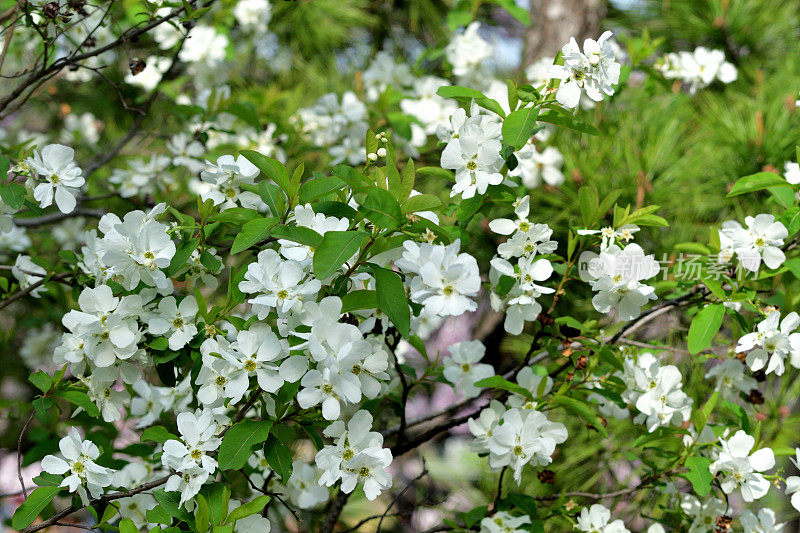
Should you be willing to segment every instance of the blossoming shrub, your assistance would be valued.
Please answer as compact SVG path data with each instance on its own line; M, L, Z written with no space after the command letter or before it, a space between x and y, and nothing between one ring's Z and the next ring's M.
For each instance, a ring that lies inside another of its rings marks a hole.
M796 243L800 222L795 168L787 161L787 177L765 171L736 180L727 198L771 195L768 214L739 205L742 216L710 229L707 239L675 248L691 257L659 259L653 237L671 224L656 205L621 201L623 191L566 183L561 152L547 140L567 130L585 136L613 136L585 120L578 108L606 105L635 74L680 80L689 94L738 78L722 51L702 48L623 65L623 52L608 32L579 44L572 38L557 55L532 65L525 80L486 80L485 63L496 53L475 21L457 32L442 51L452 80L417 72L381 51L362 75L358 93L329 94L292 114L293 140L307 147L288 158L272 125L265 128L226 88L200 80L222 64L229 37L201 21L207 13L232 16L244 42L268 38L257 25L270 3L244 0L229 13L193 6L164 6L149 15L156 43L174 58L131 62L126 82L149 90L153 102L179 62L202 90L172 108L186 123L124 165L117 157L136 132L138 124L109 152L83 165L72 148L56 140L3 146L0 227L5 262L0 310L27 303L52 308L52 324L38 332L49 347L28 380L37 391L31 405L21 405L18 475L24 500L11 517L11 527L31 533L82 516L86 526L108 531L229 532L371 530L397 526L393 509L414 484L454 474L428 467L441 454L434 444L451 434L488 473L490 487L474 501L428 503L440 523L429 531L535 532L540 531L727 531L735 521L745 531L778 531L776 512L761 505L771 492L800 510L800 477L785 475L797 443L763 430L765 396L796 394L790 378L800 366L800 319L794 310L793 277L800 277ZM575 189L560 226L543 216L530 189L542 185ZM59 222L64 233L76 219L81 243L52 234L64 247L55 254L38 253L26 231ZM35 11L37 28L74 16L84 24L96 13L50 3ZM641 332L665 317L680 331L661 345ZM450 405L414 414L412 405L444 390L452 394ZM437 346L435 332L468 323L468 338ZM95 173L108 164L107 195L97 194ZM22 458L42 466L30 485L22 473ZM609 487L599 468L624 474ZM407 456L424 459L412 475ZM359 504L376 513L348 515ZM23 451L26 437L39 443Z

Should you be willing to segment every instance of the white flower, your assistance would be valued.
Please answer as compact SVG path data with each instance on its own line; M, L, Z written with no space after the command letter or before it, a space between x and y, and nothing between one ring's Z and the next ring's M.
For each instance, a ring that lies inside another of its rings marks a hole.
M299 311L305 300L313 299L321 288L321 282L313 278L306 279L309 271L300 263L293 260L282 260L276 251L271 249L265 249L258 254L256 262L250 264L244 276L245 280L239 283L240 291L247 293L264 293L249 300L258 316L261 321L268 315L270 310L275 308L279 316L284 316L292 310Z
M740 517L740 520L744 533L781 533L785 524L778 524L776 514L772 509L765 508L758 511L757 515L749 510L745 510Z
M81 170L74 161L74 149L58 144L52 144L44 147L40 152L34 151L33 156L25 161L37 174L44 177L44 182L37 185L34 190L34 197L42 208L52 205L54 199L60 211L64 213L69 213L75 210L77 189L85 183Z
M223 398L231 398L231 404L238 403L247 391L249 385L248 374L244 372L238 372L239 368L231 364L228 357L221 355L230 350L230 346L226 339L219 337L206 339L200 348L203 359L203 364L195 382L200 386L196 397L206 406L216 406Z
M642 414L633 421L638 422L643 418L649 432L653 432L656 428L671 424L676 426L688 420L691 414L692 399L687 396L682 390L682 377L678 368L672 365L667 365L659 368L650 382L645 385L645 390L637 399L635 403L636 407Z
M125 389L114 389L113 386L117 381L118 377L118 372L116 368L112 367L96 368L93 373L88 377L84 376L78 379L87 387L87 394L92 401L96 404L104 421L109 422L113 422L119 420L121 416L120 412L124 406L128 404L130 400L130 396Z
M788 495L792 494L790 501L792 506L796 509L800 511L800 476L790 476L785 479L786 485L785 493ZM790 458L796 469L797 468L800 463L800 448L796 448L796 458Z
M130 406L131 415L140 418L137 428L144 428L153 424L161 415L164 409L171 408L167 401L169 393L169 388L153 386L143 380L139 380L132 385L136 395L132 400Z
M118 513L121 518L128 518L132 520L135 526L139 529L144 529L148 530L156 525L152 523L147 519L147 512L156 506L157 502L151 494L140 493L129 497L118 499L119 509Z
M552 461L551 456L555 450L556 444L564 442L567 438L567 430L563 424L549 421L543 413L533 410L526 410L510 409L503 417L503 424L494 429L488 440L488 446L490 453L489 465L493 468L510 466L513 471L515 480L520 483L523 466L531 462L533 466L546 465Z
M456 240L448 246L423 243L419 244L409 241L404 241L403 245L405 249L401 259L394 262L404 272L418 274L412 277L410 285L412 300L425 306L425 310L430 314L443 316L456 315L475 310L478 305L470 298L477 295L480 288L480 276L476 259L467 253L459 253L460 241Z
M619 81L621 66L615 59L614 50L609 40L613 32L608 31L603 33L598 41L591 39L585 39L583 54L574 38L561 49L564 60L563 66L554 66L551 72L553 77L561 80L556 96L557 101L566 108L574 108L578 105L582 92L597 103L602 100L604 95L614 95L614 90L612 86Z
M313 209L310 204L296 206L294 211L296 224L300 227L310 228L320 235L323 235L329 231L344 231L348 229L350 222L346 217L338 218L324 215L323 213L314 213ZM286 258L297 261L306 266L313 259L313 251L309 246L287 240L281 239L277 241L280 246L280 254Z
M691 494L684 494L680 505L683 512L689 516L692 520L687 533L706 533L713 531L717 517L726 513L727 507L725 502L712 496L708 496L702 503L697 497Z
M360 380L353 374L339 371L338 362L334 361L324 366L321 371L317 369L310 370L302 377L301 384L303 389L298 392L297 399L300 406L305 409L321 403L323 417L327 420L335 420L339 418L341 410L340 402L353 403L360 401L362 394Z
M481 389L475 386L476 382L494 375L494 368L489 364L477 364L483 357L485 353L485 346L478 340L460 342L452 345L448 349L450 357L445 359L443 375L464 397L471 398L479 396Z
M557 248L557 241L551 240L553 231L547 224L531 224L527 231L517 231L506 241L498 246L497 250L499 255L505 259L509 259L515 257L530 256L534 256L538 254L545 254L554 252Z
M142 337L136 317L142 312L141 299L140 295L130 295L122 298L114 297L111 288L106 285L101 285L95 288L86 287L81 293L78 299L81 311L71 310L63 317L62 322L67 329L80 339L83 344L81 348L92 362L99 367L109 367L119 360L126 360L141 354L138 344Z
M522 526L530 524L530 517L526 515L520 516L514 516L504 511L499 511L493 516L481 519L481 528L480 533L524 533L530 530L526 526L523 530Z
M655 67L668 79L679 79L688 86L689 93L694 94L698 89L706 87L716 79L726 84L735 81L738 76L736 67L725 60L724 52L720 50L710 50L704 47L698 47L692 52L683 51L667 54L656 62Z
M362 483L367 500L373 501L382 491L391 487L393 477L387 470L392 461L391 450L382 447L383 439L379 433L371 431L372 417L367 411L358 410L347 424L341 421L334 422L324 431L325 435L335 439L335 444L326 446L318 452L315 459L318 467L323 470L318 484L330 486L341 478L341 490L347 493L352 492L357 484Z
M546 375L535 374L530 366L525 366L517 375L516 380L518 385L529 391L534 399L540 398L551 391L553 384L553 379ZM523 409L536 409L537 402L526 397L513 392L507 402L508 406L512 408Z
M14 225L10 217L8 217L8 227L3 227L4 216L2 213L2 203L0 203L0 252L22 252L31 246L31 240L26 233L24 228Z
M293 463L292 473L286 485L287 495L290 500L296 505L302 509L311 509L328 500L329 496L329 491L319 483L321 473L320 469L296 459Z
M308 368L308 361L305 356L299 355L289 357L289 347L286 341L278 338L268 325L255 323L249 330L238 332L236 339L228 348L219 352L236 370L249 377L255 376L260 388L265 391L271 393L277 392L285 382L295 382L303 376ZM207 340L204 344L211 341Z
M158 304L158 312L149 321L148 325L150 333L156 336L163 336L168 337L168 343L170 350L178 350L184 347L197 333L197 328L194 321L198 311L198 306L195 297L190 295L185 297L178 306L174 297L170 296L163 298Z
M414 81L413 88L414 98L404 98L399 104L401 109L404 113L417 119L422 125L427 135L435 134L438 124L447 122L449 118L459 106L455 101L444 98L436 94L439 87L451 85L445 80L434 76L425 76Z
M234 17L240 25L256 29L260 27L266 28L271 18L271 5L269 0L239 0L233 10Z
M774 216L769 214L760 214L755 217L749 216L745 218L746 229L736 221L728 221L723 224L720 233L730 240L732 249L736 253L743 268L754 272L758 271L762 261L769 269L777 269L785 260L785 254L781 249L788 234L786 227L780 222L776 221Z
M374 447L363 450L357 453L353 458L349 460L345 469L341 471L341 490L346 493L352 492L357 484L362 484L365 495L368 501L373 501L381 492L390 488L392 484L392 476L387 470L392 461L392 452L387 448Z
M145 61L145 67L137 75L130 72L124 78L125 83L141 87L146 91L152 91L158 84L161 80L163 75L169 68L172 63L171 59L167 57L162 57L150 55Z
M163 489L169 492L180 492L181 494L179 505L182 505L186 502L192 500L200 491L202 486L209 477L209 472L205 469L199 466L192 466L169 477ZM170 442L178 442L176 441L167 441Z
M597 230L591 230L585 229L576 231L578 235L590 235L599 234L601 237L600 251L604 251L619 240L620 241L626 243L633 239L633 233L639 232L640 228L633 224L626 224L615 230L613 227L607 227Z
M592 533L630 533L620 518L610 522L611 515L610 511L601 504L594 504L589 508L583 508L577 519L576 529L580 531Z
M784 176L786 180L790 184L800 184L800 165L796 162L786 162L784 169Z
M608 313L615 307L619 317L623 321L631 320L639 316L642 307L647 301L656 299L654 288L640 282L655 276L659 271L659 267L653 255L646 256L638 244L630 244L623 249L616 245L611 245L598 256L598 263L594 265L597 269L588 271L591 288L598 293L592 298L592 303L597 312Z
M18 280L20 289L24 291L43 279L47 273L45 269L34 263L28 255L17 255L14 265L11 270L14 277ZM46 289L43 283L28 293L33 297L38 298Z
M548 279L553 273L552 263L545 259L535 259L535 253L519 258L516 268L503 258L495 257L491 262L490 279L495 291L499 289L504 276L513 279L513 284L502 298L495 292L490 295L493 309L499 312L503 307L503 302L507 303L506 316L503 328L512 335L518 335L522 332L525 322L535 320L541 312L542 308L536 299L542 295L555 292L555 289L542 286L537 283Z
M90 441L81 439L77 429L73 427L70 434L59 441L59 448L63 458L52 455L45 456L42 461L42 467L45 472L56 475L68 474L59 486L68 488L70 492L78 492L84 504L88 505L87 489L93 498L99 497L102 493L102 488L111 484L112 480L113 470L98 465L94 462L100 455L98 447Z
M157 288L163 295L171 292L172 284L161 269L168 267L176 249L166 230L166 226L155 221L155 216L166 211L166 203L156 205L149 213L137 211L128 212L121 221L115 214L106 214L100 219L99 227L104 236L100 245L104 253L100 259L108 267L111 274L122 277L121 283L128 290L134 290L140 281Z
M182 438L180 441L172 439L166 441L163 445L162 464L167 467L180 472L187 471L198 467L210 474L217 469L217 461L208 454L217 451L222 440L216 437L217 429L211 410L203 410L199 416L189 412L180 413L177 417L177 426Z
M781 376L785 371L784 361L788 355L791 366L800 367L800 333L796 333L800 320L800 315L793 311L780 320L780 311L776 309L770 312L767 317L757 325L757 331L747 334L740 339L735 350L740 353L747 352L746 361L749 366L754 372L764 368L766 373L774 373Z
M740 429L734 436L727 440L721 440L722 450L719 454L719 458L709 466L712 475L721 474L721 489L728 495L736 489L740 489L742 498L746 502L750 502L761 498L766 494L770 486L770 482L760 473L773 468L775 464L774 455L770 448L762 448L750 454L755 443L755 439Z
M188 63L199 62L203 62L209 64L213 64L225 59L226 49L229 43L228 38L223 34L218 32L214 27L205 25L197 25L190 32L189 37L180 51L179 57L181 61Z
M445 55L448 62L452 65L453 75L461 77L470 75L480 68L483 62L494 55L494 47L479 35L481 23L477 21L471 23L461 32L456 34L445 48Z
M758 384L755 379L745 374L745 365L736 358L728 358L719 364L715 365L706 373L705 378L716 378L716 388L721 391L722 396L729 401L736 402L739 398L739 393L750 393L753 389L757 389Z
M476 125L468 124L460 130L459 137L450 141L442 152L441 159L442 168L454 170L456 183L451 190L451 197L461 194L464 199L471 198L476 194L484 194L489 185L499 185L503 180L503 176L499 171L503 164L503 160L500 154L501 143L493 138L487 138L484 132Z
M230 155L223 155L217 159L216 165L206 160L207 169L201 172L201 179L212 186L200 195L203 200L211 199L214 205L220 205L220 211L239 206L254 209L262 203L260 197L254 192L243 190L243 186L255 186L255 181L261 171L241 154L235 159Z
M413 79L409 65L404 62L396 62L389 52L381 50L377 53L370 64L362 73L362 79L365 88L367 100L371 102L377 101L381 94L390 86L397 90L407 87Z
M528 188L538 187L542 181L551 186L559 186L564 182L565 178L561 170L564 160L562 155L557 148L549 146L539 153L531 138L524 147L515 153L518 164L514 169L508 172L508 176L520 177L524 186Z

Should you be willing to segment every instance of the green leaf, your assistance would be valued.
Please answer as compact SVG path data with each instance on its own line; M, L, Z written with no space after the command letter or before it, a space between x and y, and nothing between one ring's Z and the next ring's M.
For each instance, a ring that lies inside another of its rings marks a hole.
M172 276L185 266L192 253L197 247L200 241L199 239L189 239L191 240L182 241L178 246L168 266L165 270L165 274L168 276Z
M520 6L513 0L494 0L495 3L507 11L510 15L524 26L528 26L531 24L530 15L528 10Z
M141 442L147 441L151 441L163 443L169 440L180 440L179 437L175 436L162 426L151 426L143 432L140 438Z
M16 210L22 207L24 203L26 189L22 186L15 183L0 183L0 199L12 209Z
M599 130L595 127L584 122L571 115L569 116L558 113L556 112L551 111L539 115L538 120L544 122L553 124L584 133L595 135L599 135Z
M269 421L258 421L246 420L233 425L226 433L220 446L218 458L220 470L242 469L252 454L252 447L266 440L273 423Z
M392 194L386 190L376 187L372 187L367 190L361 206L365 213L367 218L381 228L393 228L402 224L404 220L404 217L399 204Z
M536 125L536 120L538 116L539 112L538 108L532 107L528 107L511 112L504 120L502 126L502 134L504 143L515 148L515 150L519 150L524 147L527 142L530 138Z
M518 394L529 399L533 398L531 392L517 384L514 383L507 380L501 376L496 375L476 381L475 386L483 388L490 388L504 390Z
M588 186L584 186L579 189L578 194L579 204L584 225L588 228L592 226L596 221L595 214L599 206L599 201L597 191L594 187Z
M430 194L420 194L408 198L403 204L401 208L404 214L413 213L423 211L428 211L442 207L443 204L439 198Z
M342 297L342 307L341 312L345 313L357 310L368 309L375 309L378 305L376 291L370 290L358 290L354 291L350 291Z
M438 167L421 167L417 169L417 174L427 175L444 179L450 181L455 181L454 172Z
M311 202L321 197L343 188L345 184L340 178L333 176L325 176L318 178L309 180L303 183L299 191L299 203L303 204Z
M28 380L35 386L43 393L47 393L50 389L53 382L53 378L48 374L41 370L39 370L28 377Z
M258 185L258 191L261 198L268 206L273 216L280 217L285 214L285 210L286 196L279 186L265 181L260 181Z
M720 329L725 311L724 305L719 304L715 304L707 306L697 313L692 321L687 338L687 348L692 355L696 354L710 347L713 339L716 334Z
M180 505L180 493L175 491L155 490L153 495L162 508L171 516L187 522L192 518L187 511Z
M152 509L148 509L146 512L146 517L149 522L161 524L169 526L172 522L172 518L162 506L158 505Z
M698 496L703 497L707 495L711 490L711 483L714 477L710 472L709 467L711 463L710 459L700 456L693 456L688 458L685 464L689 471L684 476L690 481L695 492Z
M230 253L236 254L249 248L265 238L270 232L271 228L277 224L277 218L271 217L253 220L245 224L242 228L241 232L235 237Z
M790 186L784 178L772 172L760 172L755 174L749 175L741 178L736 181L727 195L728 198L777 186Z
M319 245L314 252L313 261L314 273L318 279L326 279L335 273L345 262L353 257L359 250L362 244L368 237L365 233L358 231L328 231L323 237Z
M551 402L562 406L584 418L584 420L592 425L603 437L608 437L608 433L601 420L597 415L595 411L589 404L577 399L562 395L553 397Z
M260 512L270 500L270 496L265 495L261 495L231 511L226 520L225 524L233 523L238 520Z
M238 207L234 207L225 210L210 217L208 222L215 222L226 223L240 226L260 216L256 210L252 209Z
M716 390L706 402L704 406L699 410L695 411L696 415L694 420L697 433L700 434L705 427L711 413L714 409L719 399L719 390Z
M284 444L279 441L274 435L270 435L265 443L264 448L265 456L270 466L281 478L284 483L288 480L292 472L292 457L290 449Z
M205 533L208 531L210 523L210 508L204 496L198 493L195 497L196 508L195 509L195 528L198 533Z
M84 409L89 416L94 417L98 417L100 413L98 408L94 402L90 399L86 393L76 390L65 390L56 393L67 400L71 403Z
M298 226L288 226L280 224L273 227L270 231L270 235L277 239L287 240L308 246L314 248L318 248L322 239L322 235L309 228Z
M27 499L21 504L13 514L12 523L12 527L17 530L22 530L31 524L39 514L52 500L62 489L59 487L39 487L29 494Z
M800 230L800 207L792 207L786 211L781 215L779 220L788 229L788 236L792 236Z
M461 86L440 86L437 91L437 95L438 95L444 98L452 98L456 99L461 98L471 99L486 98L486 96L481 92L475 89Z
M266 178L270 179L276 183L289 197L293 196L290 179L287 171L285 167L281 162L252 150L243 150L239 153L256 166Z
M377 302L378 306L387 316L401 335L407 338L410 333L410 309L404 286L401 277L395 272L374 264L371 265L376 282Z

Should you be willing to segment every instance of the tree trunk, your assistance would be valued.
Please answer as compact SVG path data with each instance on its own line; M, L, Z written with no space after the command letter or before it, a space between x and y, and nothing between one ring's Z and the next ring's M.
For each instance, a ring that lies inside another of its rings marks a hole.
M523 65L526 66L543 57L553 57L571 37L575 37L581 47L586 38L599 38L600 22L605 13L605 0L530 0L531 25L527 29L525 35L525 48Z

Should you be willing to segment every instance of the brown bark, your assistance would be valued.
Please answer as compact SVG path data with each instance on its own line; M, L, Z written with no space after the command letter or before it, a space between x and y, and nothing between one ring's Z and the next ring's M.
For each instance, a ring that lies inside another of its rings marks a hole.
M542 57L548 56L553 57L571 37L575 37L581 47L586 38L595 38L599 37L600 22L605 13L605 0L530 0L531 25L527 29L525 35L525 48L523 65L527 66Z

